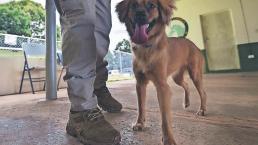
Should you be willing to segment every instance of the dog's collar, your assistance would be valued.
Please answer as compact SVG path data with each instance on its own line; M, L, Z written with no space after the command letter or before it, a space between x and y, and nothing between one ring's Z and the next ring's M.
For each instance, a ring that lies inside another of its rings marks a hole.
M150 48L154 45L150 44L144 44L143 47L148 48Z
M149 43L143 44L136 44L132 42L133 44L133 48L132 46L133 50L136 50L138 48L144 48L148 49L153 47L153 44L147 44Z

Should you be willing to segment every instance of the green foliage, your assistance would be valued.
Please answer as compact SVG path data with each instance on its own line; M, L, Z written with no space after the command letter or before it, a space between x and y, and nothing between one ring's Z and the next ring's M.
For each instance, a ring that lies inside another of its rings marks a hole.
M57 37L57 41L61 41L61 27L59 26L58 25L56 29Z
M24 12L19 10L20 9L11 9L8 7L6 7L0 6L0 31L3 32L7 32L5 33L20 35L29 36L31 35L30 26L30 18L27 13Z
M38 38L43 38L44 36L45 24L45 11L41 4L35 2L30 0L23 0L19 1L14 1L0 5L0 31L12 34L37 37Z
M122 41L117 44L115 50L117 50L125 52L131 53L131 48L130 50L131 47L130 42L128 40L124 39Z

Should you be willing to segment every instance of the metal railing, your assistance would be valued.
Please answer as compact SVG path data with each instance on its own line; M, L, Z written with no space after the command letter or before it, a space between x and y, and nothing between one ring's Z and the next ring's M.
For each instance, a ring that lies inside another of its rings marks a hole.
M0 32L0 58L3 57L23 57L22 46L23 43L31 43L44 44L44 46L46 42L45 39L41 39L28 37L21 36L8 34L1 34ZM115 70L119 71L121 73L132 73L132 54L130 53L125 52L121 51L114 51L108 55L112 55L111 56L108 60L107 58L108 64L109 62L108 68L110 71ZM61 51L61 43L59 40L57 43L57 50L60 51Z
M116 51L117 54L119 59L119 69L120 73L132 73L132 54L130 53L125 52L121 51Z
M0 32L0 57L14 57L21 56L23 55L22 50L22 44L25 43L33 43L44 44L46 43L45 39L34 38L22 36L7 34L1 34ZM59 40L57 43L57 48L60 49L61 47L61 43Z

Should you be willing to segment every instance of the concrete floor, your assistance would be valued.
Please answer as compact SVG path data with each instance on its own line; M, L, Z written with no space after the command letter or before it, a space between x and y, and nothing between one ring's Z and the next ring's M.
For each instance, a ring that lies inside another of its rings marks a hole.
M258 145L258 72L246 73L205 75L204 80L208 98L207 117L196 117L194 114L198 108L199 102L199 97L191 82L188 80L191 90L191 107L184 111L181 106L182 102L183 90L171 81L173 93L173 101L172 101L174 137L179 145ZM65 132L65 127L68 117L69 105L66 90L60 90L58 93L59 98L55 101L45 101L45 96L43 91L34 95L30 94L4 96L0 97L0 145L77 145L81 144L75 138L68 136ZM109 86L113 96L123 103L124 107L122 113L114 114L104 113L106 117L117 129L121 131L122 137L121 145L161 145L160 115L155 90L152 84L148 86L148 108L146 129L142 132L136 132L132 131L131 124L135 121L137 113L137 106L135 88L135 81L122 81L118 82L110 83Z

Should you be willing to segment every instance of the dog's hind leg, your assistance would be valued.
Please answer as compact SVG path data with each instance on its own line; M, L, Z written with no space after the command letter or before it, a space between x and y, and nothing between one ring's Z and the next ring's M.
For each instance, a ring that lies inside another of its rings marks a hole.
M146 105L145 106L146 102L146 89L148 81L143 73L137 73L136 75L135 73L136 81L137 81L136 84L136 88L138 100L138 116L137 121L133 126L133 130L136 131L142 131L144 128L145 124L146 110L145 111Z
M205 91L203 87L202 72L202 63L198 63L200 64L194 64L196 65L189 66L188 70L189 72L189 74L198 92L200 96L201 104L199 109L197 113L196 114L200 116L204 116L204 112L206 111L206 104L207 96Z
M177 73L173 75L173 79L177 85L181 86L184 90L185 92L185 96L183 101L184 103L183 102L183 107L186 108L190 106L190 101L189 97L190 95L190 91L188 85L184 80L184 73L186 69L185 67L184 67L180 69Z

